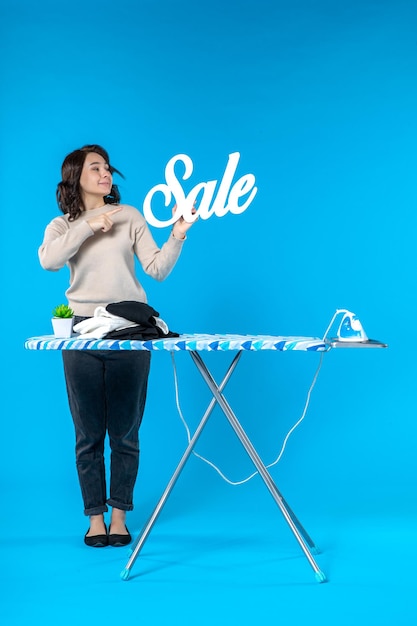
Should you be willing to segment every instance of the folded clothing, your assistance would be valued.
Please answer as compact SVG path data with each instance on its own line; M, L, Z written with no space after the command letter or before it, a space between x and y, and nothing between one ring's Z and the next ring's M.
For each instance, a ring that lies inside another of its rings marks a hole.
M146 303L134 301L122 301L115 303L108 304L106 308L107 312L135 323L135 326L131 326L122 328L109 330L105 337L111 339L129 339L148 340L166 337L179 337L178 333L170 331L166 323L159 317L159 313L153 307Z
M153 307L146 303L135 301L122 301L120 302L111 303L106 306L106 310L113 315L121 317L138 324L149 325L154 325L153 318L159 317L159 313Z
M95 309L93 317L85 319L74 326L74 330L82 339L86 338L127 339L148 340L166 337L179 337L178 333L171 332L165 322L159 317L159 313L148 304L134 301L124 301L116 303L112 303L104 307L100 306Z
M88 318L74 325L73 329L77 333L79 333L80 338L95 338L99 339L104 337L109 332L118 329L125 329L131 327L136 326L136 323L132 321L122 317L114 315L108 312L105 307L100 306L95 309L93 317Z

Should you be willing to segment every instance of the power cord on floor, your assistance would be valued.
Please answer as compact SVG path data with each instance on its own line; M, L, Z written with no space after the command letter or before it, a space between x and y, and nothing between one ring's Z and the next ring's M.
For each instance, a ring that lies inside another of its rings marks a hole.
M268 469L276 465L281 459L289 439L291 435L301 423L304 419L310 402L311 395L317 380L322 364L323 359L325 352L321 352L318 366L316 370L311 384L308 390L305 404L301 416L288 432L284 439L281 449L276 459L266 466ZM187 434L188 444L191 440L191 435L190 430L182 412L179 399L179 390L177 369L176 366L174 353L172 350L171 356L173 367L176 404L179 415ZM236 486L246 483L258 474L258 470L254 472L246 478L239 481L232 481L212 462L193 450L192 453L198 458L213 468L225 481L231 485Z

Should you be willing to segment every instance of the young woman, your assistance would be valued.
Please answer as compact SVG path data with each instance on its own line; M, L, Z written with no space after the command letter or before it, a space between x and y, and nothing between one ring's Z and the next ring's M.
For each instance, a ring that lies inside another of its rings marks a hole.
M113 173L121 173L111 166L107 152L99 145L87 145L68 154L62 165L62 179L57 188L57 203L64 215L56 218L47 226L43 242L39 250L40 263L45 270L57 271L67 264L70 271L70 284L66 294L69 304L74 311L76 323L93 316L96 307L123 301L147 302L146 295L135 274L135 255L146 273L158 280L163 280L170 273L180 254L186 233L192 224L181 218L175 223L166 243L160 249L155 243L144 218L134 207L121 204L117 186L113 184ZM125 522L126 512L133 509L133 491L138 471L139 455L139 431L145 404L151 352L141 351L95 351L69 350L62 352L69 404L75 427L76 445L76 463L85 512L90 519L90 526L84 538L86 545L94 547L126 545L132 540ZM103 450L107 432L111 450L109 499L107 493ZM113 508L108 532L103 515L108 509L107 504Z

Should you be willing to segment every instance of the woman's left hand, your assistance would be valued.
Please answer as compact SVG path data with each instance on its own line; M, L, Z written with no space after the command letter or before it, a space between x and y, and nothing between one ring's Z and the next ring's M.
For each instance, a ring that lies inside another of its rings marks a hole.
M182 215L175 223L173 227L172 233L175 238L180 239L185 239L186 233L191 227L198 219L198 217L192 222L187 222ZM197 210L194 203L192 210L192 213L195 214ZM173 214L175 213L177 206L176 208L176 204L173 209Z

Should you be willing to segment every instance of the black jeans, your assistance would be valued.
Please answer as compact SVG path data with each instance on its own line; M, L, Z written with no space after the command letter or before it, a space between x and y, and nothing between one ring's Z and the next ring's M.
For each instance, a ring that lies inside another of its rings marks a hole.
M145 405L150 364L150 351L122 351L66 350L62 351L69 404L75 426L76 444L76 464L86 515L95 515L107 511L107 505L128 511L133 510L133 491L138 471L139 461L139 430ZM110 498L107 500L104 448L106 433L108 433L111 452L110 473Z

